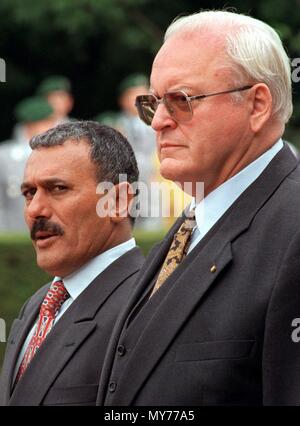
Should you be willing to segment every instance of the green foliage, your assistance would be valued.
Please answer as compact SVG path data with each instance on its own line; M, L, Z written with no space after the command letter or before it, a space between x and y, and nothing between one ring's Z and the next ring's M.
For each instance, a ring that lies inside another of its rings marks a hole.
M4 237L0 238L0 317L5 320L8 331L14 318L16 317L25 300L39 288L41 284L46 283L49 279L45 273L38 269L36 265L34 252L31 243L28 238L22 237L12 237ZM0 366L5 348L5 343L0 343Z
M8 321L12 320L16 313L12 308L15 306L21 307L25 300L43 283L47 282L48 278L46 274L36 267L35 256L31 243L28 238L22 237L2 237L0 240L0 271L1 275L0 290L0 316Z
M12 323L17 316L24 302L43 285L52 279L37 267L35 259L35 254L31 242L27 236L14 235L0 236L0 317L6 321L7 329L7 336ZM150 233L140 232L135 236L138 245L141 247L146 256L152 246L163 237L161 232ZM0 343L0 368L1 368L5 347L5 343Z
M279 31L291 56L300 58L300 17L298 0L267 0L263 2L256 0L209 1L187 0L114 0L54 0L49 2L32 0L0 0L0 25L1 29L0 48L0 56L6 60L7 68L7 83L0 85L0 97L5 106L1 111L0 122L0 141L9 137L15 120L12 113L15 105L21 98L32 95L36 87L43 78L52 74L64 74L72 80L75 99L75 106L73 116L79 118L90 118L103 111L118 109L116 87L125 76L134 72L150 73L153 56L161 44L165 29L177 15L197 12L201 8L228 8L260 18L272 25ZM295 90L296 113L291 127L300 126L300 117L297 106L300 102L299 96Z

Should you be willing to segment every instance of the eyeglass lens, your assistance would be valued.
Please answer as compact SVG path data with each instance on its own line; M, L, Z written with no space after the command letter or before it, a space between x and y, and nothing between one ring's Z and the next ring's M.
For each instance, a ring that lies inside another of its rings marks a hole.
M157 108L157 101L155 97L151 95L146 95L144 96L138 96L136 100L136 105L139 115L139 116L147 125L151 125L155 112Z
M192 111L191 107L190 102L187 98L184 93L179 91L177 92L169 92L164 95L163 100L168 111L172 117L179 121L185 121L189 120L192 116ZM140 118L147 124L149 125L151 124L156 110L158 106L159 102L154 95L147 95L143 96L137 96L136 104Z

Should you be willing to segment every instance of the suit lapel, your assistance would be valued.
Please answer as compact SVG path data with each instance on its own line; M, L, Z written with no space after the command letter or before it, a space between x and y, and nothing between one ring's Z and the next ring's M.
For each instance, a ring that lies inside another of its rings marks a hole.
M74 355L81 344L95 331L97 324L94 320L95 316L101 307L121 284L140 269L144 259L139 249L135 248L122 256L114 262L98 276L72 304L51 331L43 344L29 365L26 371L16 387L10 401L10 405L18 405L19 401L24 405L40 405L45 395L60 372L65 366L70 358Z
M213 284L218 276L232 259L231 244L229 243L218 252L214 249L218 248L211 243L203 252L203 256L193 254L193 259L185 260L174 272L157 293L150 299L148 303L153 305L152 307L154 314L150 322L147 323L134 348L125 370L118 383L118 391L114 400L114 405L131 405L137 393L148 376L151 372L174 338L195 307L197 306L204 295ZM211 272L211 268L214 264L218 266L216 272ZM149 356L149 347L151 347L151 356ZM130 390L128 393L128 383L130 383Z
M41 347L17 385L8 405L21 405L25 406L30 405L40 405L47 391L59 373L64 367L70 358L85 339L92 333L96 326L96 322L90 321L75 324L70 323L62 318L48 336L47 339Z
M16 363L25 340L37 317L39 312L39 307L47 291L46 286L45 286L29 301L26 307L28 314L19 319L14 320L11 329L6 349L4 362L1 373L1 382L0 389L3 388L5 392L1 395L0 404L5 404L9 400L12 386L12 382Z
M147 257L147 261L145 262L138 275L137 281L138 281L142 284L138 286L137 285L136 289L128 303L124 311L123 317L127 317L132 310L136 303L140 298L144 292L148 285L153 279L157 273L158 269L163 262L168 252L172 242L175 233L180 227L186 216L182 215L173 225L166 235L163 241L156 244L151 250ZM122 321L122 318L119 319Z
M138 284L132 294L122 312L119 316L116 322L111 339L110 339L103 364L103 367L101 375L99 390L97 398L97 404L102 405L105 398L106 386L108 382L113 361L111 354L115 352L119 337L124 324L131 313L138 300L139 301L148 285L153 279L159 267L162 263L168 251L172 241L174 232L176 232L179 228L185 217L180 217L174 224L165 237L163 241L156 244L150 251L143 265L138 274L136 283Z
M137 342L131 353L125 368L118 381L118 386L113 399L113 405L131 405L143 384L194 309L198 306L205 293L214 285L219 275L232 259L231 243L242 233L246 231L257 213L271 196L288 174L296 168L297 162L286 146L276 156L260 176L237 200L167 280L161 288L148 303L153 305L153 315L151 319L137 338ZM161 264L167 251L166 247L170 245L170 240L168 244L164 243L154 255L148 266L144 268L145 274L141 279L133 301L127 306L132 307L137 301L136 295L141 294ZM107 375L103 377L102 387L106 385L108 381ZM103 401L104 392L102 389L99 393ZM148 354L151 346L151 355Z

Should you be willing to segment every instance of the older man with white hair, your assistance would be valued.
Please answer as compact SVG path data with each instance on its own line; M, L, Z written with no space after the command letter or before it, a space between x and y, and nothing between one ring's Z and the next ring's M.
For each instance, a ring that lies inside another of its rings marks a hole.
M295 158L281 138L286 124L292 113L291 81L289 61L278 35L269 25L250 17L223 11L210 11L179 18L167 30L164 42L153 63L150 93L138 97L136 103L141 119L156 131L161 174L166 178L181 183L190 182L194 203L173 226L162 243L151 252L141 272L137 288L113 334L102 373L98 403L108 405L300 405L300 346L293 337L300 312L300 172ZM196 191L198 182L204 183L204 197Z

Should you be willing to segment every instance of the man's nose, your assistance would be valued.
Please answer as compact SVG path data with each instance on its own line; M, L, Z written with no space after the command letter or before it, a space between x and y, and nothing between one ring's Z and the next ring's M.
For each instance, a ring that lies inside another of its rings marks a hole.
M30 201L25 205L25 215L32 219L36 219L38 217L44 217L49 218L51 214L51 211L49 203L46 195L41 192L37 190Z
M152 128L156 131L160 131L167 127L171 127L172 128L176 127L177 123L176 122L171 115L166 106L164 102L160 102L154 114L153 119L151 124Z

